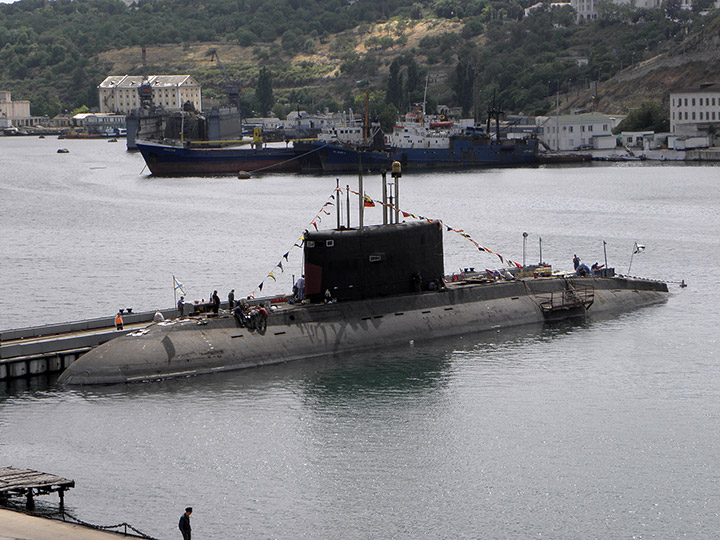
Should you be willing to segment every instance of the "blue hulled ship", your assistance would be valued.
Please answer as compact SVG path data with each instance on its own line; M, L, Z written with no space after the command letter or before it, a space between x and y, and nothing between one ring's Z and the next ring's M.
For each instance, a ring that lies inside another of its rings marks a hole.
M489 133L470 125L457 124L451 121L431 121L411 112L405 117L405 121L395 125L392 133L388 138L389 152L392 160L399 161L405 169L432 169L490 167L503 167L533 164L537 162L538 140L533 137L518 139L502 139L499 132L493 137Z
M408 170L469 168L478 167L505 167L536 164L538 157L538 140L534 137L511 139L501 137L499 128L494 135L489 129L476 128L472 120L463 120L456 122L431 118L419 113L407 113L403 121L396 123L391 134L384 136L377 125L371 127L371 135L364 138L362 126L328 129L321 133L317 141L295 143L295 149L304 155L301 167L304 172L325 173L348 172L359 170L372 171L388 170L392 161L398 161Z

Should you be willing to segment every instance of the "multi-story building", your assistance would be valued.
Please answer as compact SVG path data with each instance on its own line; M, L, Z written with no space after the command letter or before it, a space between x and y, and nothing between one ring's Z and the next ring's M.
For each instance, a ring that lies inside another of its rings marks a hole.
M576 12L576 17L578 22L585 20L592 20L598 18L598 6L608 0L571 0L571 4ZM625 4L629 4L638 9L655 9L660 8L662 4L661 0L610 0L610 3L620 5ZM686 4L692 5L692 0L681 0Z
M694 135L702 133L707 133L712 125L715 132L720 132L720 83L703 83L697 86L678 90L670 92L670 127L672 133L683 135Z
M30 111L30 102L26 100L13 101L9 91L0 91L0 129L11 128L11 127L18 128L34 126L48 119L45 117L32 117Z
M100 109L100 113L128 113L141 107L140 96L138 90L143 82L147 82L152 90L151 104L169 110L181 110L186 102L191 102L197 111L202 110L201 87L190 75L158 75L150 76L145 80L140 76L125 76L109 76L98 86Z
M583 113L585 114L563 115L537 118L537 124L542 130L540 141L548 148L555 151L563 151L583 149L610 149L616 147L616 137L610 132L624 117L612 116L600 113Z

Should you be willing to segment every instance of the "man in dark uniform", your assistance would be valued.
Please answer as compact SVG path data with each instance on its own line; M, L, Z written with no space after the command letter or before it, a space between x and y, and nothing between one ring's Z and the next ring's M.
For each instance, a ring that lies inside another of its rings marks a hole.
M183 540L191 540L191 533L190 516L192 512L192 507L187 507L184 514L180 518L178 525L183 537Z
M214 314L218 314L220 305L220 300L216 290L215 290L211 298L212 308Z

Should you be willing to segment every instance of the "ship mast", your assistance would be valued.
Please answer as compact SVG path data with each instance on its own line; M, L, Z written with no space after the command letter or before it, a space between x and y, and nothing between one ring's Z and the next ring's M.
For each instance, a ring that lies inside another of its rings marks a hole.
M492 106L488 109L487 130L488 135L490 135L491 123L491 119L494 118L496 125L496 142L500 142L500 134L499 121L500 115L505 113L497 108L496 109L495 100L495 90L493 96Z
M364 92L365 96L365 111L363 127L363 143L366 144L369 136L369 89Z
M426 74L426 80L425 84L423 100L422 107L422 113L424 119L426 112L426 110L427 92L429 79L429 74L430 73Z

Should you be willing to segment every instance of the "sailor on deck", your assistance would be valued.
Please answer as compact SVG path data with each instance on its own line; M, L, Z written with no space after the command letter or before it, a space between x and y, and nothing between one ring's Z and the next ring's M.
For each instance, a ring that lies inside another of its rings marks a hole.
M304 297L305 279L303 274L296 282L295 286L297 291L296 296L297 294L297 301L301 303L303 301Z

